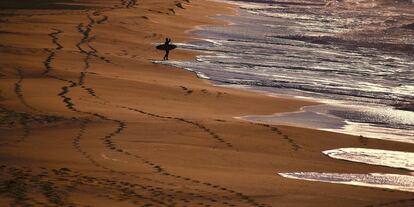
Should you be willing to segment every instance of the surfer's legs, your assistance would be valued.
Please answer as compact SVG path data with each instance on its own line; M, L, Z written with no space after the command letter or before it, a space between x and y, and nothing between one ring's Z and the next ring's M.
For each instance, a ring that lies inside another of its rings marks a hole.
M169 50L164 51L166 52L164 57L163 60L168 60Z

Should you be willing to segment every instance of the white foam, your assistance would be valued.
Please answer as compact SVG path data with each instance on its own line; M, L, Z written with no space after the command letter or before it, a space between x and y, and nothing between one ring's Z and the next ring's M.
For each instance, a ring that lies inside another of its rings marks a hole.
M409 152L405 152L385 150L374 149L358 148L340 148L338 149L323 151L323 153L333 158L338 159L370 164L374 165L378 165L397 168L402 168L414 171L414 153Z
M195 72L198 77L202 79L206 79L209 80L210 78L206 75L203 73L199 72ZM193 70L189 69L187 69L191 71Z
M373 173L369 174L353 174L331 173L305 172L295 172L293 173L278 173L280 176L288 178L295 179L333 183L350 185L370 187L390 189L397 190L401 191L414 192L414 176L406 175Z
M173 43L176 45L180 47L180 48L193 47L194 45L193 44L185 43Z
M223 41L212 39L204 38L201 40L209 42L217 46L220 46L224 44L222 43Z

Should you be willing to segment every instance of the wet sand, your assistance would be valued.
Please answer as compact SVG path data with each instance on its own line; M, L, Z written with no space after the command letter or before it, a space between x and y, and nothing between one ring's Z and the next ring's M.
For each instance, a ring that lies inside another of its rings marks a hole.
M390 173L409 174L406 170L335 160L324 155L321 151L346 147L365 147L389 150L413 151L413 145L370 139L309 129L249 123L232 117L254 114L269 114L294 111L314 103L292 99L271 97L256 93L217 87L197 78L195 74L181 69L152 64L150 60L162 58L163 53L154 49L153 43L162 42L168 36L175 42L183 42L191 39L186 31L197 25L226 23L206 18L208 15L236 14L228 5L199 0L181 1L159 0L119 1L76 1L77 9L61 10L61 5L19 10L1 10L0 37L0 132L1 138L0 149L0 206L7 206L387 206L413 206L412 193L389 190L293 180L281 177L276 173L309 171L339 173ZM175 49L170 55L171 59L188 59L197 54Z

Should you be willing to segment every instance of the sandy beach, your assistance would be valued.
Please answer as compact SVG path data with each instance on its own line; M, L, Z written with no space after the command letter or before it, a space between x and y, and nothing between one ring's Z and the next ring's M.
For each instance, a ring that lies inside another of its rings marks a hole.
M214 15L236 15L235 6L203 0L124 0L86 1L82 0L60 4L27 4L23 10L18 2L4 6L0 15L0 206L243 206L263 207L274 206L296 207L309 206L359 206L363 207L384 206L410 206L414 204L413 193L391 190L295 180L282 177L276 174L286 172L391 173L407 175L410 171L332 159L321 152L327 150L349 147L361 147L412 152L414 145L302 128L253 123L233 118L249 115L262 115L296 111L303 107L318 103L296 99L272 97L264 94L216 86L199 78L192 72L150 62L163 59L163 52L155 49L155 44L163 42L166 37L171 37L174 43L190 41L192 37L188 31L202 25L227 23L207 17ZM196 53L178 49L171 52L170 59L181 60L195 58Z

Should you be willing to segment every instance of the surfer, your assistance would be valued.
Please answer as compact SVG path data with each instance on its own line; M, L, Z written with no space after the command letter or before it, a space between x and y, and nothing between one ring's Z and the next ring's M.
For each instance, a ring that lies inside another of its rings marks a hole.
M170 38L166 38L165 43L160 45L158 45L157 44L156 49L165 51L165 54L163 60L168 60L168 56L170 51L171 50L175 49L177 46L171 43L171 39Z
M168 49L170 44L171 40L170 38L166 38L166 40L164 44L166 49L165 52L165 54L163 60L168 60L169 51L171 50Z

